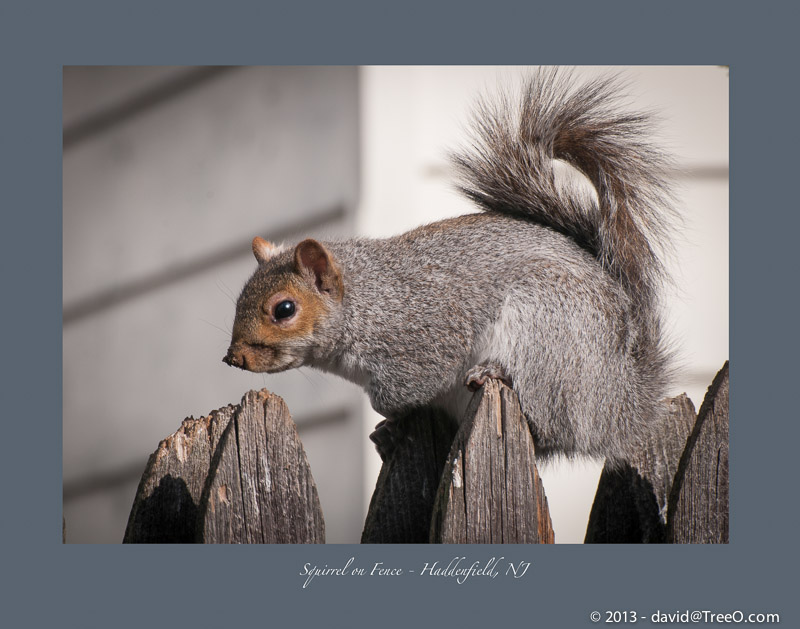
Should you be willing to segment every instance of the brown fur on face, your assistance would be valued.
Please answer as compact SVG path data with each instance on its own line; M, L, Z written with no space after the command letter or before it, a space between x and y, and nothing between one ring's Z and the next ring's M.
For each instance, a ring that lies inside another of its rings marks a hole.
M341 281L338 270L324 247L316 241L306 240L299 244L294 251L283 255L278 251L267 257L264 252L268 243L256 238L253 247L259 268L244 288L238 302L231 344L223 362L249 371L273 373L300 366L306 361L313 346L313 335L318 323L330 313L329 302L341 300ZM294 304L295 312L286 318L276 318L276 307L286 300Z

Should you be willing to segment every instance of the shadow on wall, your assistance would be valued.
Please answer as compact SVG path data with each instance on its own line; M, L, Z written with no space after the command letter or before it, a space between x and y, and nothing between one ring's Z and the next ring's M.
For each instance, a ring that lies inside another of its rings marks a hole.
M220 363L229 339L235 296L255 266L249 244L255 234L279 240L308 235L350 234L358 192L358 72L356 68L274 67L91 67L64 67L63 154L64 306L64 506L67 542L121 542L137 485L150 452L187 417L240 400L244 391L268 384L290 403L321 486L331 541L357 541L363 519L363 455L360 440L360 392L334 379L305 372L268 377L236 371ZM163 492L181 492L176 485L165 485ZM333 417L336 421L318 422L317 417Z

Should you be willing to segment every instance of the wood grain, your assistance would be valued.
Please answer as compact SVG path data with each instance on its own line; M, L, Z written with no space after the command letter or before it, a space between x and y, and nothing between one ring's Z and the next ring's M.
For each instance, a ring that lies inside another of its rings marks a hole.
M162 441L148 462L135 498L124 539L128 543L185 542L220 543L324 543L324 523L315 484L293 422L283 400L265 390L248 392L238 406L227 406L199 419L188 418L175 433Z
M602 472L588 522L585 543L666 543L666 517L668 497L679 462L696 419L695 409L690 399L684 394L662 402L665 406L664 420L636 457L624 465L615 467L606 465Z
M457 423L444 412L429 408L423 408L415 411L394 422L395 442L394 450L383 464L370 504L361 539L361 543L427 543L430 535L430 525L436 493L457 427Z
M729 543L729 365L727 361L707 391L696 422L679 463L670 495L667 522L667 539L673 543Z
M515 393L497 380L490 380L473 397L453 444L437 494L431 530L431 541L443 543L553 543L554 535L544 492L535 463L535 452L532 438Z

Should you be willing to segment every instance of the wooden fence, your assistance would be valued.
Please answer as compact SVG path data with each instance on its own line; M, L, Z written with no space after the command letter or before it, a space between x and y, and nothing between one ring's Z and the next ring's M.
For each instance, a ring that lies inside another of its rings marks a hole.
M246 393L240 405L223 407L206 417L185 419L178 431L163 440L148 462L133 505L124 539L126 543L181 542L216 543L324 543L324 522L314 481L302 446L286 406L281 398L263 390ZM554 543L554 533L536 463L533 441L513 391L493 379L475 394L460 427L433 409L424 409L394 421L393 450L385 460L373 494L362 536L362 543ZM685 394L664 402L669 406L662 429L637 459L621 469L603 469L587 528L586 543L724 543L728 541L728 362L715 377L698 414Z

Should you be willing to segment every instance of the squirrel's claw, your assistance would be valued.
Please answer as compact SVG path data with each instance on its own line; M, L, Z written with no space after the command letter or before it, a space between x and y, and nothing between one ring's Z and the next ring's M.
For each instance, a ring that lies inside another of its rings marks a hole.
M377 424L374 432L370 434L369 438L375 444L376 449L384 463L395 449L397 444L397 434L393 420L387 418Z
M510 388L512 387L512 380L503 367L490 363L486 364L476 365L466 373L464 385L471 391L476 391L484 385L488 379L496 379L500 380Z

